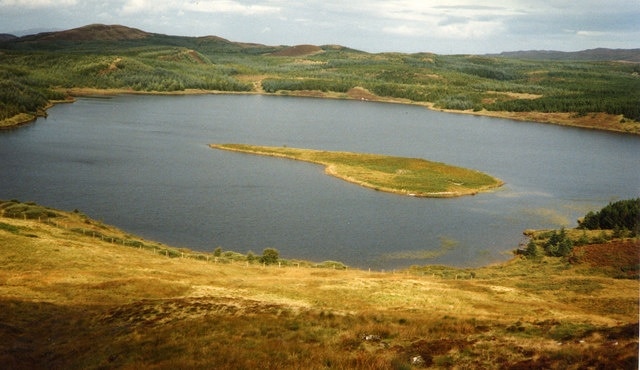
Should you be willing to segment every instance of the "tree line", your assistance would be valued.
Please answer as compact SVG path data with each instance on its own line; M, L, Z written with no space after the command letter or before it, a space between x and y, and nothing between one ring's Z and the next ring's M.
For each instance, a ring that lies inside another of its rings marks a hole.
M538 242L532 237L524 250L520 250L517 252L535 260L543 255L554 257L566 257L570 256L574 246L604 243L613 238L622 238L626 237L635 238L640 234L640 198L634 199L622 200L610 203L597 212L589 211L582 219L578 220L578 229L582 229L583 233L577 238L571 238L565 228L544 233L540 237L544 241ZM602 230L601 234L594 238L589 238L585 232L587 230Z
M105 89L113 88L163 92L190 89L225 91L248 91L253 89L251 81L260 79L264 90L269 93L305 90L329 91L343 93L357 85L383 97L400 98L418 102L430 102L440 108L464 110L571 112L579 115L600 112L622 115L627 119L640 120L640 65L626 63L539 61L473 56L447 56L424 53L413 54L391 53L370 54L344 48L325 47L323 52L312 55L284 57L270 55L277 47L237 45L219 40L159 36L144 40L103 43L60 43L0 44L0 120L19 113L34 112L46 106L46 101L59 96L59 89L78 87ZM540 95L536 98L519 98L510 93L524 93Z

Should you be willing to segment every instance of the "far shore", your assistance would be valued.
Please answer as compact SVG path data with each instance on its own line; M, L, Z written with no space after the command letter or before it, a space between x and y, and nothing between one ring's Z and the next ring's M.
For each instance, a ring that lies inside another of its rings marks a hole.
M74 102L76 97L132 95L164 95L173 96L196 95L257 95L323 98L379 102L421 106L434 111L509 119L519 121L542 123L622 133L636 135L640 135L640 122L625 121L622 115L615 115L599 112L582 115L574 113L562 113L490 111L484 110L479 111L469 110L452 110L436 108L432 102L417 102L406 99L402 99L377 96L364 89L356 87L345 93L313 91L287 91L275 93L269 93L254 90L243 92L190 89L169 92L151 91L138 91L130 89L69 88L60 90L70 97L66 100L51 101L49 105L35 115L33 114L22 113L7 119L0 121L0 129L10 129L33 122L39 117L47 117L46 110L56 104Z

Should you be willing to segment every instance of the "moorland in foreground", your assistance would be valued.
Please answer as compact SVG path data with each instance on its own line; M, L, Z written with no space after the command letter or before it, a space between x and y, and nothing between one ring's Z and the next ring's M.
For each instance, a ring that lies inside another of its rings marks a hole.
M0 366L15 369L52 368L254 368L276 369L297 368L401 369L418 368L617 368L636 368L638 361L638 320L637 239L611 239L611 232L596 230L549 232L531 232L535 254L529 248L510 261L499 265L468 269L439 266L414 266L401 271L385 272L350 269L332 260L320 263L281 259L275 250L266 249L261 257L216 249L209 253L188 251L145 240L92 219L77 211L65 212L29 203L0 202L0 338ZM575 248L565 257L551 257L538 254L553 238L563 241L566 235L601 243Z

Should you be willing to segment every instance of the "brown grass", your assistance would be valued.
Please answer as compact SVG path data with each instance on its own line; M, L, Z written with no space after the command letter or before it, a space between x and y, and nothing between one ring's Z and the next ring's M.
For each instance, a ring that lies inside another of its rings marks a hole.
M313 45L308 45L298 45L286 48L270 54L274 56L284 56L288 57L295 56L305 56L312 55L324 52L320 47Z
M608 243L594 244L576 247L573 249L572 256L577 262L596 268L609 270L614 276L627 277L638 277L638 268L640 265L640 247L637 240L627 240L625 241L617 241Z
M380 369L422 367L497 368L635 368L638 360L638 280L612 278L591 266L588 275L556 258L535 262L519 259L504 264L473 269L424 266L393 273L296 267L264 267L243 262L223 264L189 258L170 258L153 250L122 245L74 231L80 224L113 236L163 248L170 248L132 236L79 214L59 211L54 220L0 218L0 367L16 369L47 368L310 368Z
M37 117L33 115L25 113L21 113L9 118L0 121L0 130L5 129L11 129L21 125L29 123L35 121Z

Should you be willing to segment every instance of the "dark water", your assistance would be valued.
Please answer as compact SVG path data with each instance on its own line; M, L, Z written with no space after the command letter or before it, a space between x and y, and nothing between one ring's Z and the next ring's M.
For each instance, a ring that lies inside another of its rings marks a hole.
M226 250L261 252L266 247L278 248L282 257L342 261L351 266L389 269L413 264L440 263L464 266L477 265L509 258L509 251L519 246L524 228L573 227L577 218L612 201L640 196L640 137L506 120L441 113L412 106L333 100L256 96L215 95L178 97L124 96L108 99L89 98L50 109L48 118L9 132L0 132L0 198L32 201L62 209L79 209L90 216L148 238L181 247L210 251L219 246ZM213 150L206 144L229 142L363 152L416 157L477 169L502 179L507 185L495 192L454 199L421 199L376 192L324 175L321 167L306 163Z

